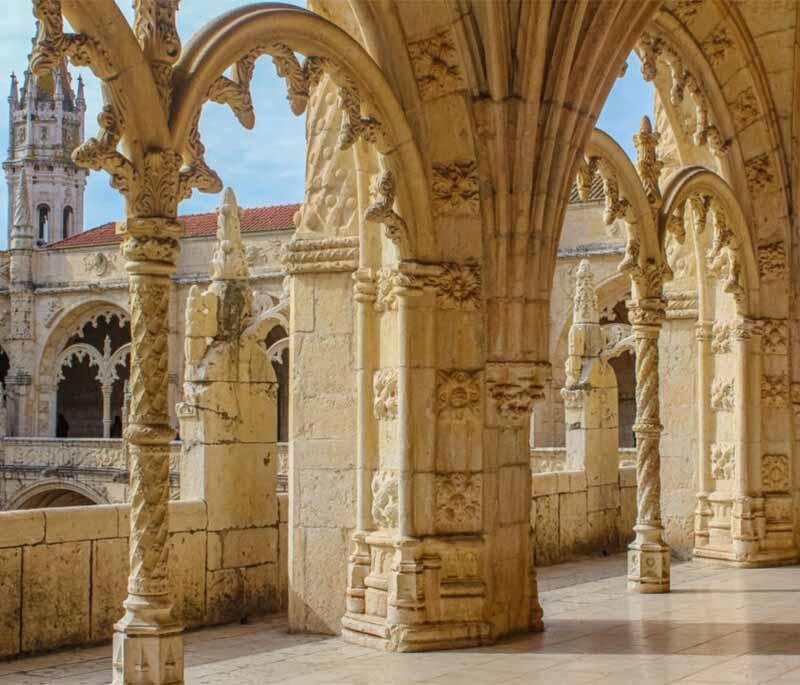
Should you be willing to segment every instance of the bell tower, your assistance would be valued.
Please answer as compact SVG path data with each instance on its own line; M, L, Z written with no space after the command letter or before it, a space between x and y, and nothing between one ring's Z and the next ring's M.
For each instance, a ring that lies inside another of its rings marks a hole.
M83 231L84 194L88 172L74 164L71 157L73 150L83 142L86 104L82 79L77 78L77 94L73 89L71 76L65 62L59 69L45 76L34 76L27 68L21 89L16 76L12 73L9 100L9 134L8 157L3 166L8 184L8 226L10 232L14 222L14 209L23 169L27 178L27 190L31 221L34 231L34 245L39 248Z

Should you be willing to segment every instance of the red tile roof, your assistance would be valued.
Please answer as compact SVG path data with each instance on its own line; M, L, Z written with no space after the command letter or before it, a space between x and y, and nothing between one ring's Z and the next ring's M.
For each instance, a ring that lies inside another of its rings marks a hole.
M290 204L244 209L241 225L242 233L269 231L289 230L294 228L294 214L300 208L300 204ZM60 249L111 245L121 242L121 237L115 234L115 223L108 223L49 245L48 249ZM186 237L213 236L217 229L217 213L192 214L180 217L186 225Z

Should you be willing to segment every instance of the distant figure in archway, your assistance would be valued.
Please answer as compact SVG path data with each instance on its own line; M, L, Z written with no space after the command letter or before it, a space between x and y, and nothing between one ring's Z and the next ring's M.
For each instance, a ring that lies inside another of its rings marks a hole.
M65 417L62 413L59 413L57 417L56 437L63 438L68 437L69 433L69 424Z
M122 423L120 415L115 415L110 431L110 438L122 438Z

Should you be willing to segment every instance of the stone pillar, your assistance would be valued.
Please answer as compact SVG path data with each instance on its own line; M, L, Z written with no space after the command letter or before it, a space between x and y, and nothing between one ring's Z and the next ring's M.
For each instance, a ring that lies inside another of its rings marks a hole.
M664 543L661 518L660 435L662 428L660 421L658 352L658 337L664 314L665 305L662 297L650 297L635 300L628 309L636 347L636 401L637 413L634 428L637 441L637 501L638 509L637 522L634 528L636 537L629 547L628 560L628 588L641 593L661 593L669 591L669 547Z
M358 266L358 237L314 239L296 236L287 246L286 268L290 276L290 348L289 479L289 630L300 632L338 633L345 608L351 535L356 525L356 499L357 415L352 274Z
M147 156L142 187L159 189L159 193L148 197L152 202L145 216L137 216L129 201L127 220L118 224L117 230L123 237L121 248L129 278L131 321L131 413L125 436L128 445L131 495L130 526L130 572L124 617L115 625L113 656L114 685L149 682L157 685L183 683L183 644L180 625L172 619L167 570L169 517L168 513L170 442L174 433L169 424L168 399L168 310L171 275L174 271L183 226L176 220L177 198L167 192L176 189L181 156L167 151L150 151Z
M736 431L734 446L734 473L731 533L734 558L743 561L754 560L758 555L761 540L765 537L765 526L763 500L760 487L756 487L754 467L760 460L760 411L755 410L761 394L760 382L761 378L761 339L759 326L752 320L745 319L736 322L732 329L732 341L735 354L734 399L733 403Z
M356 316L356 379L358 399L357 418L358 441L356 448L356 530L353 535L353 550L349 558L346 597L346 609L348 613L361 614L365 612L366 585L365 581L370 569L370 550L366 540L367 532L374 528L371 510L372 504L371 484L375 471L374 459L378 453L377 436L371 416L372 412L371 392L377 341L375 308L376 292L371 269L358 269L353 275Z
M263 344L270 330L279 323L270 310L254 314L245 253L240 234L239 211L233 191L226 189L219 213L217 244L212 263L212 284L204 291L193 285L187 301L186 314L184 403L178 404L182 435L181 499L203 499L207 511L206 620L214 623L236 620L279 608L278 579L277 426L277 380Z
M712 441L710 390L712 381L713 357L711 348L712 334L712 323L703 321L696 325L696 334L697 374L696 378L697 414L697 479L698 487L694 529L694 545L696 550L709 544L708 524L713 514L708 498L710 493L710 469L709 458Z
M111 414L111 407L112 383L103 383L101 387L103 412L102 422L103 430L103 438L110 438L111 427L112 423Z
M619 440L617 385L615 372L601 356L603 341L593 277L588 261L583 260L578 268L573 304L573 322L569 332L568 355L565 365L566 383L561 392L565 408L566 443L568 468L572 470L585 470L588 488L617 488L619 467ZM609 501L600 490L596 501ZM616 529L614 525L601 525L602 530Z
M34 363L34 300L32 266L34 239L34 228L31 220L27 174L23 168L19 178L18 187L14 197L14 207L13 224L11 228L9 249L10 255L9 294L10 315L9 332L6 342L10 365L6 380L9 428L9 435L16 436L32 435L34 431L31 402L31 386Z

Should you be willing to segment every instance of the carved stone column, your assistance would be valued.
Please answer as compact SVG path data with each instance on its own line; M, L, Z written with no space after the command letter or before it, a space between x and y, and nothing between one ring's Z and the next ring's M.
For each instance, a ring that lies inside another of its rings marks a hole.
M131 406L125 437L128 444L131 494L130 571L124 617L115 625L114 646L114 685L146 683L164 685L183 682L183 645L180 625L173 620L168 592L167 557L170 442L174 433L169 424L168 399L168 311L171 275L174 271L183 227L176 219L179 155L166 151L148 153L145 174L134 207L129 203L127 220L119 223L117 229L123 238L121 249L129 276L131 323L131 351L130 370ZM136 207L149 208L154 216L135 216Z
M736 431L734 462L734 477L731 534L734 557L740 561L754 561L759 552L760 542L765 536L764 501L759 488L755 488L753 466L758 461L760 446L760 422L750 417L760 412L753 412L754 399L753 389L757 389L757 397L761 395L760 380L762 376L760 362L761 335L758 323L746 318L735 323L731 329L736 368L733 403Z
M712 323L702 322L696 325L697 382L697 476L698 488L694 527L694 549L706 546L709 541L708 523L713 513L708 500L710 489L710 470L709 457L711 446L711 415L710 396L713 359L711 348L712 334Z
M101 387L102 401L103 417L102 415L103 438L110 438L111 427L112 423L111 416L111 407L112 383L103 383Z
M366 609L365 601L366 591L365 580L370 571L371 554L366 538L368 532L375 528L371 512L372 502L371 484L375 470L374 459L378 452L377 437L372 418L372 384L376 342L375 317L376 285L372 270L364 268L353 272L356 325L356 381L358 389L358 417L357 422L358 440L356 448L356 530L353 535L353 550L348 560L348 574L346 594L346 612L356 614L364 614Z
M643 593L660 593L669 591L669 549L663 540L663 530L661 521L660 438L662 427L660 421L658 352L658 338L665 311L665 304L661 296L635 300L629 309L636 349L636 422L634 426L637 442L637 459L638 517L634 529L636 537L629 547L628 560L628 588Z

